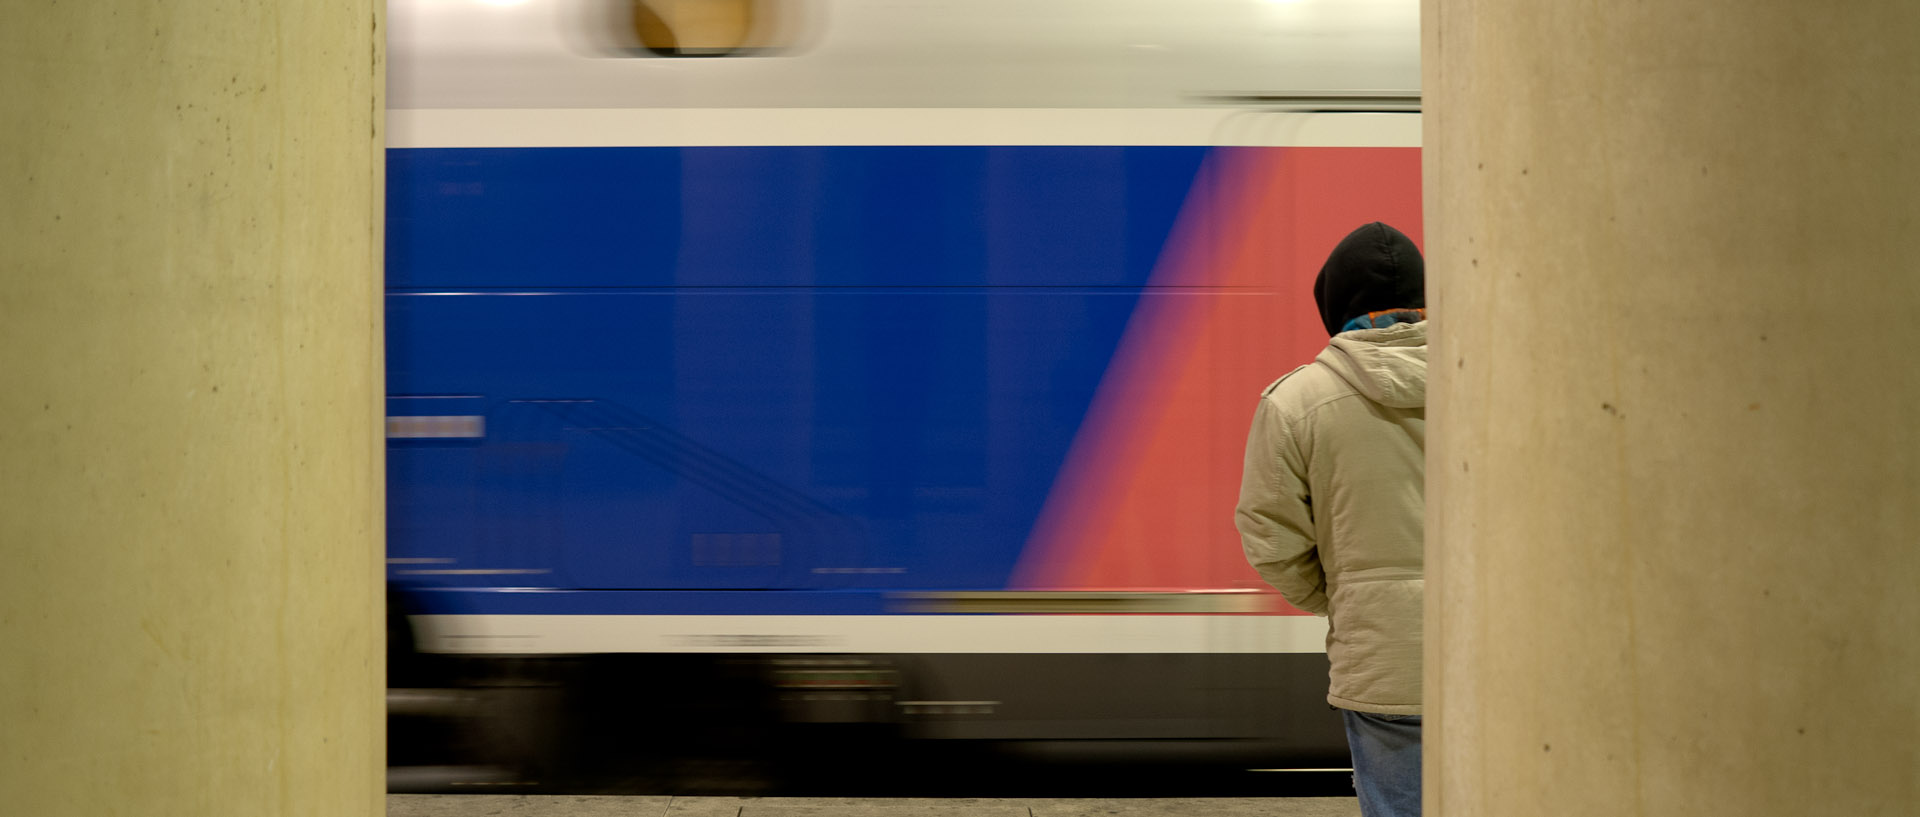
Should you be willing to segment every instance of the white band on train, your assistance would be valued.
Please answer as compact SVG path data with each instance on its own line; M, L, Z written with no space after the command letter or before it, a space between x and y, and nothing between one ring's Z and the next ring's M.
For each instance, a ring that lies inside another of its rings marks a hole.
M558 108L554 109L396 109L388 112L387 141L390 148L793 146L983 146L1006 145L1081 146L1416 147L1421 146L1421 115L1406 113L1314 113L1215 108L1122 109L1082 108L731 108L602 109Z
M735 615L413 615L421 650L438 653L524 655L623 653L681 653L1064 654L1323 653L1328 630L1325 618L1302 615L843 615L821 616Z

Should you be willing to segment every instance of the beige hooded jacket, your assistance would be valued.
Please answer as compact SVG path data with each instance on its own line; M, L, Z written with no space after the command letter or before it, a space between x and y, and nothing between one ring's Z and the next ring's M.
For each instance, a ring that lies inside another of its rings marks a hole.
M1343 709L1384 714L1421 714L1426 322L1337 334L1315 360L1275 382L1264 393L1251 428L1236 519L1248 561L1296 607L1331 619L1327 650L1331 665L1328 703Z

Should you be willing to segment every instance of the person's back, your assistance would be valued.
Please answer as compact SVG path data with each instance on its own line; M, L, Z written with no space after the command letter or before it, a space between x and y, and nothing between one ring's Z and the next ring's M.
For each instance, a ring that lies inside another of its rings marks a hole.
M1295 606L1330 618L1328 653L1331 666L1328 701L1346 717L1363 812L1370 817L1420 813L1419 757L1426 345L1423 264L1410 239L1382 223L1356 229L1334 250L1315 285L1315 294L1332 341L1313 362L1278 380L1264 392L1250 433L1237 521L1248 561Z

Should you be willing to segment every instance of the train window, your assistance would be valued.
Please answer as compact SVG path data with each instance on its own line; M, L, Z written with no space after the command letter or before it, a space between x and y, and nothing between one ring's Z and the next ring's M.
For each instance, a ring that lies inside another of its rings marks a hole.
M742 56L760 54L790 43L783 42L784 24L791 11L788 0L628 0L625 4L631 15L624 34L629 38L628 53L673 57Z

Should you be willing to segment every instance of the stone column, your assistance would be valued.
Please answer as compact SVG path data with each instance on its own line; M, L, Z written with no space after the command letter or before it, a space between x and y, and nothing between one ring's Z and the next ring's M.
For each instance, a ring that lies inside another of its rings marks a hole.
M24 815L371 815L383 813L381 212L382 208L383 6L379 0L192 0L147 2L9 2L0 19L0 409L0 801L0 812Z
M1899 0L1829 3L1686 0L1663 3L1538 3L1519 0L1425 0L1424 37L1426 224L1434 323L1428 475L1427 814L1432 815L1906 815L1920 808L1920 191L1920 4Z

